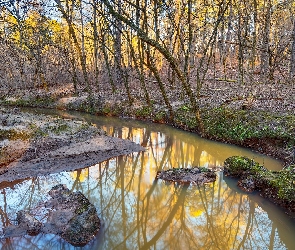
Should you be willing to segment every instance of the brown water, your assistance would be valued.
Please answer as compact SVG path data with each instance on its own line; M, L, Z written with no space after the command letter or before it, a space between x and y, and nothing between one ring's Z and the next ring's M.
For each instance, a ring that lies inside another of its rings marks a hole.
M132 120L124 120L71 113L60 112L65 118L74 117L86 120L104 129L110 135L129 139L141 144L148 149L144 152L136 153L127 156L117 157L82 170L60 173L17 182L9 185L1 184L0 203L1 227L13 222L17 210L35 207L45 196L52 186L63 182L72 190L80 190L96 207L103 224L100 232L94 240L82 249L224 249L294 249L295 243L295 223L282 210L255 194L248 195L236 189L236 181L225 177L219 172L217 182L199 188L195 186L184 187L155 180L156 171L173 167L183 167L202 166L209 167L220 166L227 157L234 155L244 155L254 159L270 169L278 169L282 167L280 162L268 157L254 153L249 150L225 144L205 140L191 133L181 131L164 125L145 123ZM2 240L0 244L0 249L81 249L73 246L53 235L39 235L35 237L28 236ZM41 110L50 114L52 111Z

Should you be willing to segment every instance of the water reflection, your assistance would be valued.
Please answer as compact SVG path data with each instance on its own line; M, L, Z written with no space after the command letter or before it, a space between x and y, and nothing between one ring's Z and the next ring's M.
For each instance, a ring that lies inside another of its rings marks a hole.
M190 186L179 186L154 180L157 170L173 167L188 167L197 165L208 166L218 166L229 156L234 154L247 155L274 169L280 168L280 164L272 159L254 154L253 152L230 146L202 140L194 135L163 126L156 126L152 124L144 124L133 121L104 120L89 116L83 118L104 128L111 135L130 139L142 144L148 149L145 151L115 158L85 169L57 174L20 181L9 186L1 185L0 203L1 227L14 223L15 212L21 209L34 207L43 199L47 197L48 190L54 185L64 183L73 191L80 190L96 207L103 222L102 228L97 238L82 249L265 249L291 249L295 243L294 234L295 230L294 221L290 220L281 210L257 195L248 195L239 191L234 180L224 178L220 172L216 183L202 187ZM39 235L35 237L28 236L0 241L1 249L77 249L57 237L52 235Z

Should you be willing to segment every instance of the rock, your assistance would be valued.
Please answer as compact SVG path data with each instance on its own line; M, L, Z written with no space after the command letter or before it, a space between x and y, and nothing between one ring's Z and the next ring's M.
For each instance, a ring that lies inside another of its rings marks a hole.
M200 185L205 185L203 184L214 182L216 179L216 174L212 171L205 168L195 167L193 168L185 168L171 169L164 171L159 171L156 176L156 179L161 179L166 181L175 182L186 184L191 184L189 183Z
M84 245L88 243L98 231L100 227L100 221L98 217L97 218L96 210L94 206L90 204L88 208L83 212L80 214L76 215L71 219L63 232L62 232L61 236L67 241L73 245Z
M239 180L237 184L239 188L240 188L244 191L247 192L252 192L254 191L256 187L255 182L255 178L254 180L253 176L247 176L246 178Z
M17 220L19 226L24 228L25 229L26 229L27 234L31 235L32 236L37 235L40 233L42 225L43 224L27 212L22 210L17 212L17 216L16 220Z
M60 184L52 188L49 192L49 195L53 198L46 203L46 207L50 207L52 210L48 218L47 222L44 226L48 232L55 233L59 235L64 239L73 245L84 245L88 243L98 231L100 228L100 221L97 215L96 209L89 201L81 192L76 192L74 193L67 189L65 185Z
M259 164L251 159L250 159L246 157L237 156L233 156L228 158L227 158L224 163L224 174L227 176L235 177L239 177L243 176L246 172L251 172L254 167L264 168L261 166L259 166Z
M17 213L17 219L18 225L14 225L7 227L4 231L4 237L22 236L26 234L32 235L36 235L40 233L50 233L58 235L71 244L75 246L84 246L96 235L100 228L100 220L97 214L96 209L81 192L72 192L64 185L60 184L53 187L49 192L51 199L34 209L35 212L39 210L38 214L45 210L47 215L47 220L43 223L39 221L32 215L32 211L24 211L22 210Z

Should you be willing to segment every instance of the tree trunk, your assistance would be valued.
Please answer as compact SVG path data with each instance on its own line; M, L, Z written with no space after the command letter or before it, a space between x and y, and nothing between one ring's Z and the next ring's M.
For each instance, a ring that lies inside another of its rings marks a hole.
M128 42L129 44L131 57L134 63L135 69L139 77L139 78L142 88L143 89L145 98L148 105L151 105L151 103L148 91L147 90L144 77L143 72L139 66L136 58L134 49L132 45L132 41L129 35L127 33ZM141 57L140 60L142 60ZM140 54L140 51L139 52Z
M271 21L271 0L267 0L266 15L265 13L264 24L264 28L262 42L261 61L261 77L263 77L264 79L261 80L265 80L265 77L268 77L269 75L269 64L270 60L269 45L270 29Z
M231 46L230 44L232 37L233 23L232 25L233 19L233 15L234 17L233 10L232 1L230 1L230 7L228 19L227 29L225 45L223 58L222 62L223 66L224 76L225 80L228 76L227 75L227 59L228 55L230 57L229 59L230 65L231 63Z
M71 18L68 16L62 5L60 0L54 0L58 6L58 8L61 12L68 25L69 31L70 34L72 38L78 54L79 56L83 74L85 82L87 89L89 95L91 95L90 87L87 70L86 65L86 59L83 55L83 52L82 52L75 32ZM66 2L68 5L68 0Z
M244 65L243 44L244 44L243 39L244 39L242 33L243 26L242 19L242 14L239 10L238 25L238 61L238 68L239 70L238 81L241 85L242 84L244 80L244 72L243 63Z
M187 19L188 27L188 41L187 48L185 52L185 54L184 73L186 77L186 80L189 84L190 76L190 59L192 47L192 41L193 37L192 30L192 22L191 18L192 12L192 0L188 0L187 6L188 10L188 15Z
M121 86L122 84L123 75L122 68L122 38L121 34L122 30L122 22L120 19L114 18L115 25L114 44L114 57L115 63L114 61L115 69L115 81L116 85ZM117 0L117 11L120 16L122 12L121 5L122 4L121 0Z
M112 88L112 90L113 94L116 90L115 84L114 83L113 76L111 70L111 66L110 66L108 54L106 50L106 48L105 33L103 30L101 33L101 49L103 53L104 59L106 66L108 74L110 84Z
M252 36L253 36L252 47L251 62L251 66L253 72L254 70L256 58L256 54L257 36L257 32L258 14L258 7L257 0L254 0L254 11L253 16L254 14L253 32Z
M147 51L148 55L148 58L147 67L151 70L155 77L161 92L162 96L167 107L169 111L169 119L171 123L174 119L174 114L173 109L168 98L164 85L161 79L158 71L156 67L154 62L154 58L152 56L149 51Z
M290 66L290 76L291 78L295 76L295 17L293 21L293 25L292 40L293 40L292 43L291 55Z
M156 41L159 41L160 35L160 31L158 25L159 27L158 22L159 22L158 19L158 0L154 0L154 29L156 36Z
M94 0L93 1L93 52L94 60L95 78L95 84L97 88L98 86L98 77L99 73L98 66L98 39L97 22L97 2Z

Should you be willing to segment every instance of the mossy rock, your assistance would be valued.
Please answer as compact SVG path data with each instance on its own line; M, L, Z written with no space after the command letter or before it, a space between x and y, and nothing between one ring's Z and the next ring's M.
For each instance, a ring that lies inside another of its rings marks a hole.
M260 191L261 195L271 200L275 203L285 208L289 211L293 213L295 212L295 165L291 165L279 171L274 171L268 170L254 161L246 157L233 156L225 160L224 165L224 171L225 175L232 177L239 177L238 186L243 190L247 192L252 192L255 190Z
M20 130L21 131L19 131L15 129L0 129L0 140L8 139L12 140L16 140L19 139L24 140L28 139L32 136L29 132Z
M285 199L291 201L295 201L295 167L294 165L286 168L278 172L275 177L270 181L270 185L276 189L277 189L277 193L279 198Z
M182 184L188 184L205 185L203 184L214 182L216 179L216 174L212 171L206 168L200 167L195 167L191 168L175 168L157 172L156 179L161 179L165 181L172 182L174 182Z
M79 210L78 214L73 217L68 223L66 226L66 230L62 231L61 237L73 245L82 246L88 243L94 234L95 235L100 227L100 221L96 213L96 209L95 208L92 204L89 204L85 206L81 206L84 208Z
M257 170L259 169L263 170L264 168L259 166L259 164L253 160L246 157L237 156L233 156L228 158L227 158L224 163L224 171L225 175L233 176L234 177L239 177L243 175L246 171L250 173L254 172L256 168Z

